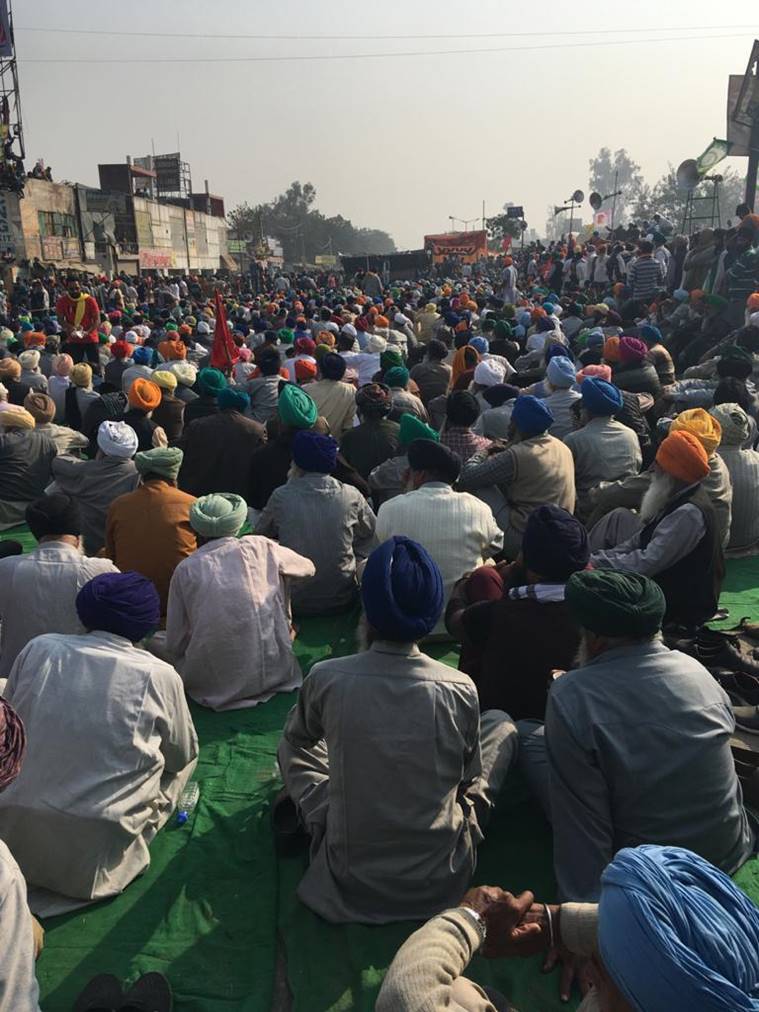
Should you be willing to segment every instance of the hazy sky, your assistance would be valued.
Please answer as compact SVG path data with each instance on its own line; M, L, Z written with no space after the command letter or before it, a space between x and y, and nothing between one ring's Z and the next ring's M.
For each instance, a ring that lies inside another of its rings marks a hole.
M179 133L181 154L191 165L195 190L207 179L228 205L269 200L296 178L316 185L318 207L326 214L342 213L355 224L388 229L400 248L419 248L424 234L449 228L449 214L464 218L496 213L506 200L524 204L529 223L542 231L547 204L564 200L577 186L587 191L587 162L602 145L628 148L650 182L686 157L697 157L714 136L724 137L727 76L744 70L759 23L758 0L714 4L698 0L640 0L637 4L615 5L607 1L516 3L505 0L387 0L383 3L340 0L133 0L128 4L111 0L28 0L14 5L28 167L41 155L52 165L55 177L97 185L97 164L149 153L152 139L157 153L176 151ZM463 55L429 55L404 58L262 63L34 64L24 58L155 59L394 52L552 45L556 48ZM131 31L246 34L453 35L442 39L308 41L91 36L21 31L22 26L92 28ZM706 25L727 38L645 43L646 34L618 31L633 28L667 29L659 35L681 36ZM617 35L562 35L566 32L617 28ZM609 45L609 38L636 40L632 45ZM724 162L745 172L745 158ZM483 38L463 38L463 33L487 33Z

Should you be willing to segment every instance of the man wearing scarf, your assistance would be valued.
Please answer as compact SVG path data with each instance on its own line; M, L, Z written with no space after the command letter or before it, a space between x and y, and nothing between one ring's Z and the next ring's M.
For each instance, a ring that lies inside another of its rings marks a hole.
M20 776L0 797L0 835L18 860L28 884L31 909L45 916L74 909L119 893L150 864L148 845L169 817L193 771L199 751L181 680L172 667L140 648L138 643L159 626L161 604L152 582L135 573L103 573L85 584L76 598L76 609L86 635L46 634L33 640L18 654L4 693L20 716L35 747L29 750Z
M67 292L60 297L56 304L56 316L61 325L65 341L64 350L71 356L75 363L86 361L99 371L98 340L98 327L100 320L100 310L94 297L83 292L78 280L72 276L67 283Z

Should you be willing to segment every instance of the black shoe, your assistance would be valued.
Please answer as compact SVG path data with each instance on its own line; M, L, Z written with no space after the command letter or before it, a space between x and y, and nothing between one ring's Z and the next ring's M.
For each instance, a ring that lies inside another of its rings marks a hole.
M124 998L120 982L114 975L102 974L92 978L77 998L73 1007L73 1012L116 1012L121 1008Z
M737 702L742 706L754 706L759 705L759 680L750 675L740 672L712 671L713 675L721 686L728 694L733 702Z
M274 834L275 848L278 854L282 856L291 856L300 852L306 848L309 839L299 815L296 806L284 786L279 792L272 803L271 814L271 821Z
M170 985L167 980L161 973L152 972L141 976L131 988L126 992L118 1012L171 1012L173 1001Z

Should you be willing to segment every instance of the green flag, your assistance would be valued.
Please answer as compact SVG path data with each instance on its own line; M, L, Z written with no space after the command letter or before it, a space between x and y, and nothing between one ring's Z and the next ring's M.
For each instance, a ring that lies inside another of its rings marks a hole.
M714 166L727 156L732 145L726 140L722 140L715 138L697 160L697 168L700 175L704 175L710 171Z

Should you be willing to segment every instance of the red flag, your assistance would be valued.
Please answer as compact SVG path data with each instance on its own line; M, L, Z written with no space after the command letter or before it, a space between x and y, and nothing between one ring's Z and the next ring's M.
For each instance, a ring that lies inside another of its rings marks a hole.
M210 359L210 365L226 373L231 372L231 368L239 359L238 350L230 333L224 309L219 290L217 288L214 295L215 307L215 330Z
M512 243L512 235L506 235L502 241L502 248L503 252L508 252L509 249Z

